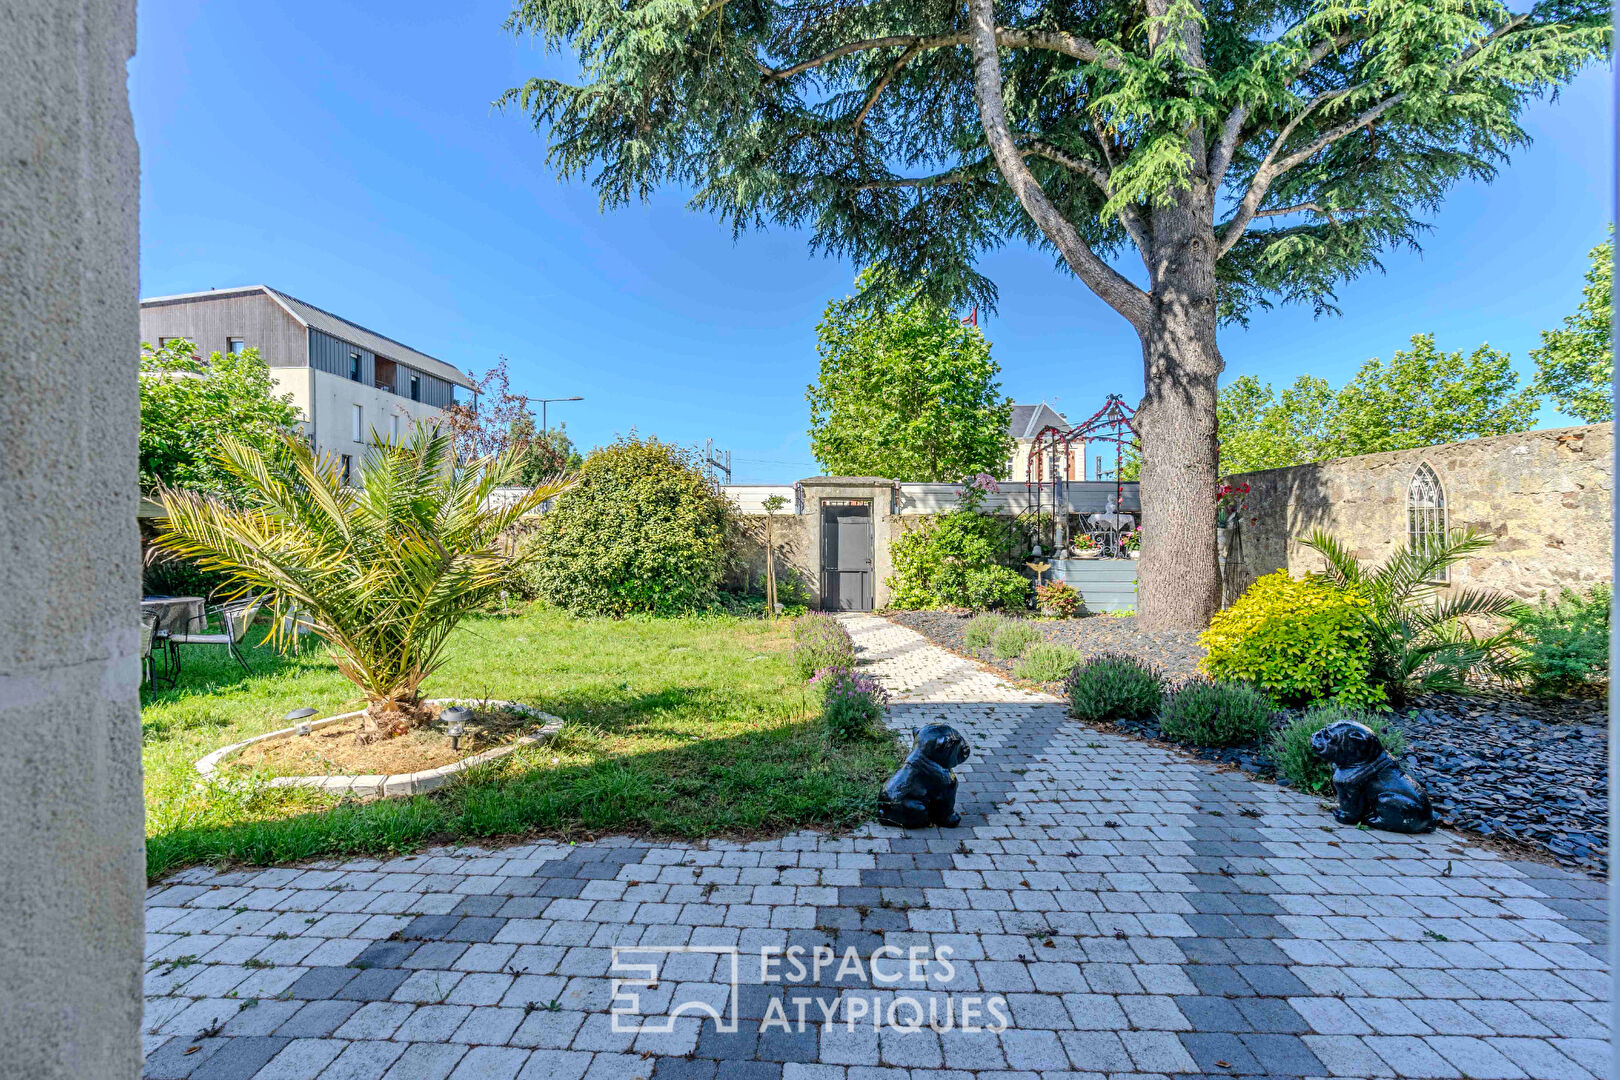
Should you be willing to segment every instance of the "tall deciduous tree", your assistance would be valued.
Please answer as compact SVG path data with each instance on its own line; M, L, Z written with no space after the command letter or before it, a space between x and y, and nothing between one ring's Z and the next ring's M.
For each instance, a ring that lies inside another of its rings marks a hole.
M1242 375L1223 388L1218 399L1219 472L1223 475L1290 466L1331 456L1327 446L1327 427L1334 408L1334 392L1324 380L1304 374L1279 395L1252 375Z
M1144 547L1138 608L1146 623L1201 628L1218 600L1216 548L1209 499L1216 473L1217 325L1279 298L1331 309L1337 284L1375 265L1382 248L1415 242L1420 221L1458 178L1487 178L1525 136L1517 120L1524 103L1561 85L1608 48L1609 6L1596 0L1546 0L1519 14L1493 0L1258 0L1067 4L946 0L521 0L507 25L579 58L581 84L536 77L503 97L548 130L551 162L565 175L588 175L609 207L675 184L737 230L774 223L810 227L813 247L864 263L884 262L946 303L994 302L994 287L973 268L978 253L1018 239L1044 247L1138 331L1146 389L1136 421L1143 440ZM1142 260L1130 277L1107 260L1131 246Z
M266 455L279 448L284 435L294 431L303 416L288 394L276 395L269 369L255 348L232 354L213 353L204 360L189 340L173 339L157 347L142 343L139 392L141 411L139 446L140 483L144 492L162 486L233 497L243 489L239 478L221 462L217 452L227 435Z
M1590 424L1613 420L1613 398L1612 285L1614 252L1611 225L1611 238L1589 252L1590 263L1582 299L1575 313L1565 319L1563 328L1542 333L1542 347L1529 353L1537 362L1537 390L1551 398L1561 410Z
M1405 449L1529 430L1536 415L1537 397L1530 388L1519 388L1508 355L1482 345L1466 357L1461 350L1447 353L1436 349L1433 335L1415 335L1408 350L1397 350L1386 365L1376 358L1369 360L1337 395L1327 437L1332 455L1347 456Z
M880 476L907 482L953 481L982 472L1002 476L1014 443L1008 431L1012 401L1002 393L990 346L980 329L926 298L888 305L880 301L889 284L883 271L869 270L859 279L859 295L831 302L818 329L820 369L818 382L808 388L811 446L818 462L831 474Z
M1507 356L1482 345L1471 354L1437 351L1432 334L1413 336L1410 349L1397 351L1386 366L1378 357L1367 361L1347 384L1336 392L1324 380L1304 374L1279 395L1252 375L1240 376L1222 389L1218 403L1221 474L1226 475L1296 465L1334 457L1383 452L1529 430L1534 421L1538 398L1533 388L1520 388Z

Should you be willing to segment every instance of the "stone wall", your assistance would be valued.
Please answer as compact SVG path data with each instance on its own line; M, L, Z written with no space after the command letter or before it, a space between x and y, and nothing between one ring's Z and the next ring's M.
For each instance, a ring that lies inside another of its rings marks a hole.
M132 1080L140 1074L144 866L139 713L139 547L137 537L138 160L126 89L126 66L135 46L135 0L11 0L0 21L0 368L5 374L0 410L0 593L0 907L8 919L0 948L0 1075L35 1080Z
M1544 591L1555 596L1562 585L1578 589L1611 579L1612 423L1544 430L1322 462L1231 477L1250 484L1249 509L1224 545L1224 599L1229 604L1257 577L1284 567L1296 575L1322 569L1323 558L1296 541L1319 527L1349 544L1360 559L1380 561L1407 541L1407 491L1418 465L1428 463L1443 485L1450 527L1474 527L1496 538L1491 548L1453 569L1450 587L1483 586L1533 601Z

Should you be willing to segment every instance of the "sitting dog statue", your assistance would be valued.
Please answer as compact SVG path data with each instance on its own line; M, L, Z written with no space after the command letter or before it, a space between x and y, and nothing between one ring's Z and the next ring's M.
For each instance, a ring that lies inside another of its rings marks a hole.
M958 782L950 770L968 759L970 750L963 736L955 728L942 724L930 724L916 734L913 748L903 764L884 786L879 801L879 819L886 823L910 829L935 825L955 828L960 822L960 816L954 808Z
M1363 724L1342 720L1318 731L1310 740L1313 751L1334 766L1333 779L1339 803L1333 815L1338 822L1349 825L1365 824L1373 828L1405 833L1423 833L1435 827L1432 805L1421 784L1405 774L1385 750L1378 736Z

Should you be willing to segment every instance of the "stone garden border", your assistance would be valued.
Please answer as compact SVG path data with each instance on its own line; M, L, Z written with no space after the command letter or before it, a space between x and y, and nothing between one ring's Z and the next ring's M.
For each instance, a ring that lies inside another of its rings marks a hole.
M536 745L551 741L560 731L563 721L555 716L516 702L478 699L431 699L427 704L501 708L521 713L542 722L536 734L522 736L510 743L431 769L402 774L281 776L268 779L269 786L285 788L302 787L318 788L336 794L348 794L358 797L393 797L425 793L446 785L458 773L509 754L526 745ZM294 726L262 734L216 750L196 761L195 768L205 779L215 776L222 761L257 743L294 737L298 729ZM308 725L312 731L363 715L362 710L310 721Z

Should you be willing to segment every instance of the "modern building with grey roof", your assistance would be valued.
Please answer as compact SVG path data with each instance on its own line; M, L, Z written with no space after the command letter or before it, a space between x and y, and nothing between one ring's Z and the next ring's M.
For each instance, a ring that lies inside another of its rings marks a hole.
M475 389L469 377L452 365L264 284L142 299L140 303L140 339L157 345L176 338L190 339L202 354L257 348L269 367L279 392L288 393L304 414L306 429L318 451L336 456L347 470L355 469L372 438L395 438L415 420L432 418L455 400L455 388Z

